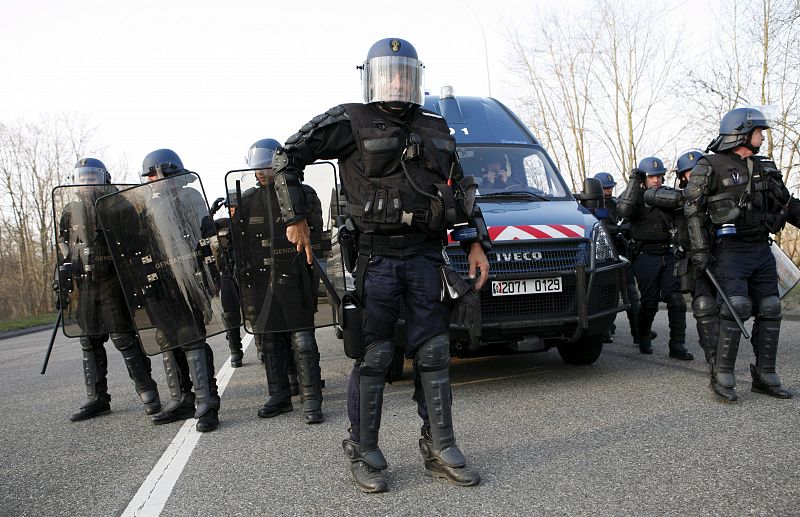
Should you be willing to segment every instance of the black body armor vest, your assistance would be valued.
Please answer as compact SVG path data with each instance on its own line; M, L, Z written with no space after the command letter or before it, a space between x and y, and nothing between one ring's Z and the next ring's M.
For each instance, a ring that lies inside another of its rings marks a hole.
M422 108L412 108L404 120L363 104L345 104L344 108L349 116L357 150L339 162L343 186L347 199L347 209L359 230L365 233L386 234L424 233L440 239L448 225L443 213L446 209L438 199L441 191L446 198L450 190L446 184L452 167L457 167L455 160L455 140L449 133L448 125L441 116ZM412 145L414 135L419 136L417 145Z
M755 156L751 158L753 164L752 175L748 168L746 160L742 160L730 153L721 153L705 156L713 168L715 177L714 183L715 189L710 194L707 200L709 217L714 225L714 230L719 230L724 225L734 225L736 238L758 241L765 239L771 233L775 233L781 230L786 222L787 212L787 204L791 197L783 182L781 174L774 162L763 157Z
M673 211L655 207L645 206L641 216L632 221L631 230L631 238L636 241L651 243L669 244L672 238L673 220Z

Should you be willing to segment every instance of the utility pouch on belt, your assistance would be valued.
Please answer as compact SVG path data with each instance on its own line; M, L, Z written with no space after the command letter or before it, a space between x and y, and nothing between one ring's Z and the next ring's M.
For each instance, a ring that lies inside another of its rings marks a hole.
M446 184L434 184L438 201L432 200L430 201L431 218L428 224L428 228L434 231L441 231L446 229L458 222L458 213L455 196L451 187Z
M712 223L717 224L733 223L739 215L740 211L736 197L731 193L726 192L709 197L707 201L708 205L708 213Z
M348 290L343 294L339 308L339 320L343 335L344 350L347 357L354 359L362 357L364 353L363 340L363 312L361 305L355 292Z

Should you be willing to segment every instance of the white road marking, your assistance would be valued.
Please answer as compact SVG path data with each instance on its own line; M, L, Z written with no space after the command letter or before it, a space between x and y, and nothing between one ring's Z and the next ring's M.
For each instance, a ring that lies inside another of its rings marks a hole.
M122 514L123 517L143 516L154 517L160 515L172 491L200 438L202 434L195 429L196 419L190 418L183 425ZM230 365L230 356L217 374L218 394L222 395L235 370ZM244 353L252 341L253 335L248 335L242 342Z

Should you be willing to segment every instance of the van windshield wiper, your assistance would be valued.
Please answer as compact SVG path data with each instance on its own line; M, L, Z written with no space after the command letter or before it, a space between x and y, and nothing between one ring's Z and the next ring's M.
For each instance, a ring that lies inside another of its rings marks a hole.
M551 201L551 199L542 195L531 192L519 191L512 191L510 192L492 192L480 195L480 198L519 198L517 199L526 198L534 198L539 199L543 201Z

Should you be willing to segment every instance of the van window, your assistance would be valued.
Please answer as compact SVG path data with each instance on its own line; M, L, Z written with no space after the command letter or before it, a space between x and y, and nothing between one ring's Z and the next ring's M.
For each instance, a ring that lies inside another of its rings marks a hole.
M485 195L500 192L529 192L542 196L557 198L567 197L567 191L561 179L540 147L532 146L482 146L478 147L458 146L458 152L460 161L465 175L473 175L478 185L478 190L481 195Z

